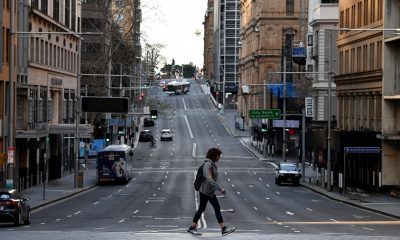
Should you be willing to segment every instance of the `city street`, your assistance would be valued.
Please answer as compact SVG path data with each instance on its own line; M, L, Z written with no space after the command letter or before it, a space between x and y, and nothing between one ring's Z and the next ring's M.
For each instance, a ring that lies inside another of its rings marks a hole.
M163 110L159 112L155 127L145 127L152 131L157 141L157 148L150 148L148 142L139 142L134 153L134 177L127 185L99 185L76 196L33 210L31 225L19 227L0 225L1 239L11 240L16 239L125 239L194 239L187 231L199 203L198 195L192 187L197 167L203 163L208 147L219 147L222 151L222 157L218 164L219 177L218 182L226 189L226 196L218 195L219 200L226 225L236 227L237 231L226 238L231 239L399 239L400 231L400 221L392 218L338 202L323 196L302 186L283 185L279 186L274 183L275 161L261 161L245 148L238 138L234 137L224 126L218 117L219 112L203 92L197 81L191 79L191 92L184 95L167 96L158 86L152 86L151 93L153 100L164 106ZM199 231L204 234L199 238L209 239L221 238L221 234L212 208L209 204L199 223ZM160 141L160 131L167 128L173 130L173 141Z

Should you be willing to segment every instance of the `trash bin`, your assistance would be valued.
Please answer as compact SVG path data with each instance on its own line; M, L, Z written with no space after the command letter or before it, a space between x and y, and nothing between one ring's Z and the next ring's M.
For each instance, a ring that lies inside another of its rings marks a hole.
M78 188L82 188L83 186L83 172L78 172L77 180L77 184Z

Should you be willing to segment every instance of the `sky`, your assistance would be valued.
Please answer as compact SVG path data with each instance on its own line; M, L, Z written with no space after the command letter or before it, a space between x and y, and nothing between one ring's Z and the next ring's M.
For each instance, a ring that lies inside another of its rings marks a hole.
M204 18L207 6L207 0L141 0L142 10L142 36L149 44L161 44L166 46L161 51L161 55L165 57L167 64L171 64L173 58L175 60L175 64L179 65L184 64L188 64L191 62L198 67L202 68L203 64L203 34L204 30L203 25ZM200 35L196 35L196 31L201 31Z

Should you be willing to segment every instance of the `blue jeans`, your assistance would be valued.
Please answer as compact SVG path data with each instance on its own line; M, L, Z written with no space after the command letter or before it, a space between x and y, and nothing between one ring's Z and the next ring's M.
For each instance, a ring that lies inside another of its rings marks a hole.
M200 204L198 209L194 216L193 221L193 222L197 224L197 223L200 218L202 213L205 211L207 203L208 201L213 206L218 223L223 223L223 218L220 210L220 206L217 198L215 194L214 193L213 197L210 197L200 192L199 191L200 197Z

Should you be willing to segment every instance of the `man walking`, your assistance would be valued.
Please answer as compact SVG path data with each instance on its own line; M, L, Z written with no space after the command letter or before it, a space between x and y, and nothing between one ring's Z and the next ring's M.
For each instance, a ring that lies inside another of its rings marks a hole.
M225 226L221 212L219 203L215 193L216 190L220 191L224 195L226 194L225 190L217 183L218 174L217 169L216 162L218 162L223 152L218 148L210 148L207 153L205 162L203 166L203 175L205 179L201 185L200 190L199 188L200 202L199 207L193 218L192 223L188 230L188 232L194 235L201 235L196 228L201 215L204 211L208 202L213 206L217 220L221 228L221 232L223 236L232 233L237 229L234 227L229 227Z

